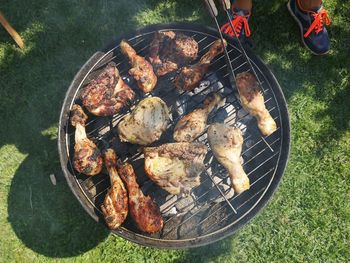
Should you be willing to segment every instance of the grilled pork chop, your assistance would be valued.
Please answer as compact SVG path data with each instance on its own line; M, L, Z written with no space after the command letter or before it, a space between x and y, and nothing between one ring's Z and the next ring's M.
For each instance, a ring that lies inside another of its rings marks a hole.
M217 159L228 171L231 178L232 185L235 192L240 193L250 188L250 184L249 179L242 167L240 159L242 148L243 140L242 133L240 129L231 127L225 124L216 123L209 126L208 131L208 139L209 143L214 155Z
M163 219L161 215L160 210L158 206L149 196L145 196L141 190L136 180L136 176L134 172L133 167L128 163L118 163L118 170L121 177L127 186L129 199L129 209L131 216L140 230L144 232L151 233L159 232L163 226Z
M144 58L136 54L136 51L125 41L127 40L122 40L120 44L121 52L128 58L130 63L133 67L129 70L129 74L134 77L137 82L138 86L143 92L147 93L152 91L156 85L157 81L157 78L154 72L151 64Z
M117 68L114 63L109 63L105 68L98 76L98 77L92 80L87 87L83 89L80 96L82 100L83 104L88 111L97 116L111 116L117 113L122 108L130 101L134 98L134 92L122 79Z
M125 220L127 216L128 212L128 195L124 185L118 174L116 169L117 163L117 157L115 152L113 149L109 149L104 153L105 160L105 164L110 176L111 186L106 195L101 209L105 218L106 223L110 229L115 229L119 227Z
M207 150L207 146L200 143L167 143L169 144L164 144L158 147L148 147L144 148L145 166L145 170L150 179L163 189L174 195L182 193L186 194L194 187L200 185L200 175L205 168L203 163Z
M208 72L211 61L218 55L222 53L224 50L221 40L216 40L211 46L208 52L202 56L199 62L195 64L190 66L186 66L182 68L180 73L176 76L175 81L175 85L177 89L182 90L189 91L193 89L198 86L199 82L203 79L204 75ZM224 41L224 45L226 46L228 42Z
M210 112L221 103L225 102L224 101L221 96L217 93L213 93L208 95L204 101L203 106L194 110L194 111L186 115L176 124L173 137L175 141L180 142L192 142L203 133L206 127L207 123L207 119Z
M176 34L175 32L171 31L159 31L154 34L154 38L150 46L149 59L154 69L157 76L162 76L168 73L176 70L180 67L190 62L196 58L198 53L198 43L192 38L180 33Z
M253 74L248 72L237 74L236 79L237 87L239 90L240 98L242 105L252 116L256 117L258 124L260 130L263 135L267 136L271 134L277 130L277 126L276 123L265 106L264 102L264 98L260 91L257 80Z
M75 135L74 155L73 160L73 166L77 171L86 175L91 176L98 174L102 169L102 159L101 154L99 150L95 144L89 139L87 137L85 129L85 124L87 120L87 116L79 105L75 104L72 108L71 113L71 124L76 128Z
M163 132L165 131L169 121L169 110L165 102L158 97L148 97L139 102L139 103L132 112L128 115L119 123L117 128L120 139L125 142L129 142L133 144L147 145L159 139Z

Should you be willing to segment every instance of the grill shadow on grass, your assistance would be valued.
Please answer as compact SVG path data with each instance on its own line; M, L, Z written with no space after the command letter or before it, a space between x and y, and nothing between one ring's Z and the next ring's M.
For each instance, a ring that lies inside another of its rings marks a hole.
M11 190L8 199L8 219L18 238L28 247L41 254L51 257L67 257L80 254L93 248L108 236L108 232L102 225L95 222L87 215L69 189L65 181L59 181L57 186L53 186L47 173L49 171L43 167L43 160L48 158L39 154L34 156L29 155L21 165L17 171L11 183ZM46 151L56 151L56 145L55 140L45 141ZM53 158L59 158L57 156L49 154Z

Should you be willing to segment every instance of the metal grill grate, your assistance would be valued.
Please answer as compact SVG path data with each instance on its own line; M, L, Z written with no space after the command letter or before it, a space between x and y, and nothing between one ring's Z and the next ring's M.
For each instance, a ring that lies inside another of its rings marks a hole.
M208 122L224 122L241 129L244 135L244 143L242 152L243 166L251 181L251 189L241 194L234 194L230 186L230 181L227 171L216 161L210 150L205 159L206 170L201 174L201 184L192 190L189 196L175 196L169 195L151 182L145 174L143 168L144 162L138 146L120 142L114 128L118 123L144 96L138 89L136 84L127 72L130 67L124 56L120 52L118 45L104 54L84 76L78 85L68 106L69 110L74 103L79 103L79 91L87 85L91 79L98 75L101 70L109 61L114 61L124 79L136 92L136 99L129 108L112 117L95 117L90 115L86 128L88 136L101 146L101 142L108 141L111 146L115 148L118 156L129 161L133 165L144 194L153 196L160 207L166 223L161 233L148 235L140 232L135 228L130 219L125 222L122 228L114 232L134 241L146 244L148 239L157 242L189 241L194 246L201 238L208 239L247 220L251 217L251 212L261 201L273 181L278 167L283 145L283 124L280 106L273 88L263 72L252 59L251 62L264 91L265 103L267 108L279 127L277 131L270 136L262 137L257 127L256 121L242 108L230 80L224 55L217 57L211 64L210 71L205 77L198 88L191 92L177 92L172 82L175 75L170 74L158 80L158 84L152 95L161 97L172 110L172 119L167 130L155 145L173 141L172 136L174 127L178 120L201 104L207 94L213 91L221 93L226 99L225 105L209 116ZM82 192L102 222L103 220L100 208L110 184L108 174L104 171L95 177L88 177L78 173L73 169L71 160L74 146L74 128L70 126L66 118L65 128L66 150L68 161L67 167ZM191 36L199 43L199 57L203 55L218 37L213 32L207 33L195 30L172 28L172 30ZM228 44L228 52L235 74L242 72L249 71L249 66L234 42ZM128 39L139 55L146 56L154 30ZM204 143L209 147L205 131L197 140ZM144 241L133 240L135 236L142 237Z

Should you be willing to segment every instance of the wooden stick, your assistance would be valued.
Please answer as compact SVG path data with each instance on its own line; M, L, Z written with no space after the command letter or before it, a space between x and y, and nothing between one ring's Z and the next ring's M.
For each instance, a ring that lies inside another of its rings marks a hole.
M8 22L2 13L0 11L0 22L2 25L7 31L15 41L22 50L24 47L24 43L22 39L18 33L16 31Z

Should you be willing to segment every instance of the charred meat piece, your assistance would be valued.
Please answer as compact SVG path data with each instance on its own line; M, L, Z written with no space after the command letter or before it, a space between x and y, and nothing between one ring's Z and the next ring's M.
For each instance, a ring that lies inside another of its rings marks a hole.
M172 42L175 38L176 34L172 31L168 31L162 32L159 31L154 34L154 37L150 45L149 54L149 60L152 64L154 67L154 64L159 65L171 54Z
M98 174L102 169L102 159L100 151L94 143L89 139L87 137L85 129L85 124L88 117L87 116L79 105L75 104L72 108L71 113L71 124L76 128L75 135L74 155L73 159L73 163L74 167L77 171L86 175L91 176Z
M208 71L210 63L217 55L221 54L224 50L221 40L216 40L211 46L208 52L203 55L199 62L193 65L187 67L187 66L183 67L180 72L175 79L175 85L177 89L182 90L188 91L192 90L199 85L200 82ZM224 41L224 45L226 46L228 42Z
M240 193L250 188L250 184L249 179L243 169L240 158L242 149L243 139L241 130L237 128L234 128L224 124L215 123L209 126L208 131L208 139L209 143L214 155L219 162L227 169L230 176L233 189L236 193Z
M154 69L157 76L162 76L170 72L174 71L195 59L196 59L198 52L198 43L194 39L183 34L176 34L172 31L166 31L162 32L160 31L155 33L153 41L151 43L150 48L149 59Z
M137 182L133 167L128 163L118 163L118 170L120 175L122 179L125 183L128 190L129 202L129 209L131 216L140 230L144 232L151 233L159 232L163 226L163 219L161 215L159 207L149 196L145 196L141 190Z
M264 98L259 88L259 85L255 77L252 73L246 72L244 73L237 74L236 78L237 88L239 89L240 99L243 107L253 116L257 119L259 129L263 135L267 136L271 134L277 130L277 126L274 120L271 116L269 112L266 108L264 102Z
M120 139L124 142L129 142L133 144L147 145L159 139L162 134L166 129L169 121L169 110L165 102L158 97L148 97L139 102L139 103L132 112L128 115L119 123L117 128Z
M188 63L193 60L197 58L198 52L198 43L191 37L187 36L183 34L177 34L175 38L172 42L172 46L171 50L172 52L169 56L169 58L178 64L183 65L184 63Z
M156 85L157 81L157 78L154 72L151 64L144 58L136 54L136 51L125 41L127 40L122 40L120 44L121 52L128 58L130 63L133 67L129 70L129 74L134 77L137 82L138 86L143 92L147 93L152 91Z
M207 119L210 112L220 104L225 103L221 96L217 93L211 93L205 99L202 107L196 109L192 112L186 115L181 119L179 121L175 127L174 134L173 136L175 141L180 142L192 142L203 133L206 127L207 123Z
M148 147L144 148L145 166L145 170L149 178L159 186L171 194L176 195L182 193L186 194L194 187L198 186L200 183L200 175L205 168L203 163L207 150L207 146L200 143L167 143L169 144L164 144L158 147Z
M105 197L103 205L101 207L106 223L110 229L114 230L120 226L125 220L127 216L128 212L128 196L127 191L122 181L119 176L116 168L117 166L117 157L115 151L112 149L107 149L104 155L105 160L105 164L110 176L111 187L108 191Z
M117 113L122 108L130 101L134 98L134 92L122 79L117 68L114 63L109 63L103 71L99 74L97 78L91 81L87 87L83 89L80 96L82 100L83 104L88 111L97 116L111 116Z

